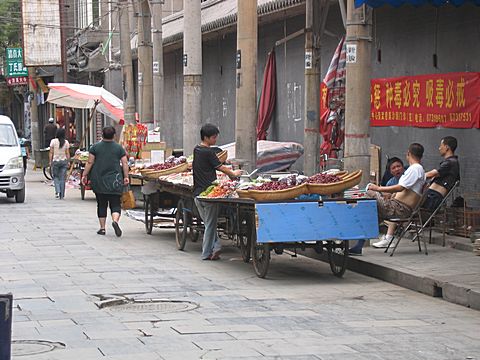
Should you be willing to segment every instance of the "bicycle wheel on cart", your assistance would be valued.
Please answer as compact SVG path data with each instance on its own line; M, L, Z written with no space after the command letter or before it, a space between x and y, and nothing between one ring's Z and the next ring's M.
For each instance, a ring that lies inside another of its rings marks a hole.
M185 203L183 199L180 199L177 204L177 207L175 219L175 234L177 246L178 250L184 250L184 249L189 231L189 227L191 226L191 216L190 212L185 210Z
M84 185L81 182L80 186L81 198L81 200L84 200L85 198L85 193L86 189Z
M247 263L251 260L252 244L252 234L254 225L251 218L248 214L241 214L239 221L239 234L237 234L237 239L240 249L243 261Z
M256 230L254 219L251 219L253 226L250 227L251 245L251 255L254 268L256 275L261 278L265 277L268 271L270 260L270 247L268 243L262 243L264 244L257 243Z
M144 207L145 219L145 226L147 234L152 234L153 226L153 219L154 215L153 202L152 195L145 195Z
M336 240L334 241L328 241L326 244L328 256L330 267L333 274L338 277L342 277L345 273L348 260L349 252L349 243L346 239L345 241Z
M52 180L53 178L52 171L50 166L46 166L44 167L43 168L43 173L46 179L48 180Z

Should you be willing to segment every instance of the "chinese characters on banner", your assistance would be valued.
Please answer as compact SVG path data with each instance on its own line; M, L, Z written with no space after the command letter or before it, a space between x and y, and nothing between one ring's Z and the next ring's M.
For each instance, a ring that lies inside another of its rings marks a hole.
M371 80L371 126L402 126L425 127L470 128L480 128L480 73L448 73L446 74L438 74L376 79Z
M10 77L6 78L7 86L12 86L27 85L28 83L28 77L24 76L20 77Z
M23 52L22 48L6 48L6 77L19 77L28 76L28 71L23 62Z

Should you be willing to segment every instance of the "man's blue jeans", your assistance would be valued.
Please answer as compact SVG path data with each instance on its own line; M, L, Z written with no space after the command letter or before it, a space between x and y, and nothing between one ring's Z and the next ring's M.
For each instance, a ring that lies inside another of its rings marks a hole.
M219 251L221 248L221 243L217 231L217 223L220 205L213 203L202 202L195 197L195 203L197 207L199 213L204 223L205 228L202 247L202 254L201 258L204 260L208 259L213 253Z
M65 160L61 161L53 161L52 164L52 172L54 183L55 188L55 192L57 195L58 193L60 198L64 198L65 194L65 179L68 166L68 162Z

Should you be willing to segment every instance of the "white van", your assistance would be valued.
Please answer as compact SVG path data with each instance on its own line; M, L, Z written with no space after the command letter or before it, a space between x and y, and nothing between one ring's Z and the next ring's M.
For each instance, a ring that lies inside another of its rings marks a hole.
M0 192L6 193L9 198L15 197L16 203L23 203L25 199L25 185L23 163L23 159L19 142L14 124L7 116L0 115Z

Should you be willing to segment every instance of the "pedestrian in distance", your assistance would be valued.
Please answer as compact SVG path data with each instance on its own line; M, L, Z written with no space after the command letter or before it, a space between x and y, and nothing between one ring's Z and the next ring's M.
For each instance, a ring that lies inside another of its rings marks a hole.
M57 127L54 123L54 118L50 117L44 129L44 132L45 148L47 148L50 146L51 140L55 138L56 137Z
M65 138L66 134L65 129L61 128L56 131L56 138L52 139L49 145L50 147L49 157L50 161L50 165L54 182L55 190L55 197L58 199L63 199L65 196L65 182L66 174L70 157L69 149L70 147L69 142Z
M221 163L216 154L218 148L214 147L217 141L219 133L218 127L212 124L205 124L200 130L201 143L194 148L193 171L195 204L204 223L205 227L202 249L202 260L217 260L220 258L221 246L217 231L217 223L219 211L219 204L202 202L197 197L213 183L217 179L216 170L220 171L233 178L241 176L242 170L233 170Z
M27 161L30 156L30 154L27 146L26 145L27 139L24 138L24 136L23 131L19 129L17 132L21 149L22 156L23 158L24 174L26 174L27 166Z
M90 147L88 161L83 172L82 183L86 186L89 174L92 189L96 196L97 204L97 215L99 220L100 228L96 233L102 235L106 235L106 228L107 208L110 207L112 222L112 226L117 237L122 236L122 231L119 225L121 213L121 195L123 191L123 187L129 184L127 155L123 147L115 142L114 137L116 132L114 126L107 126L103 128L103 137L101 141Z

